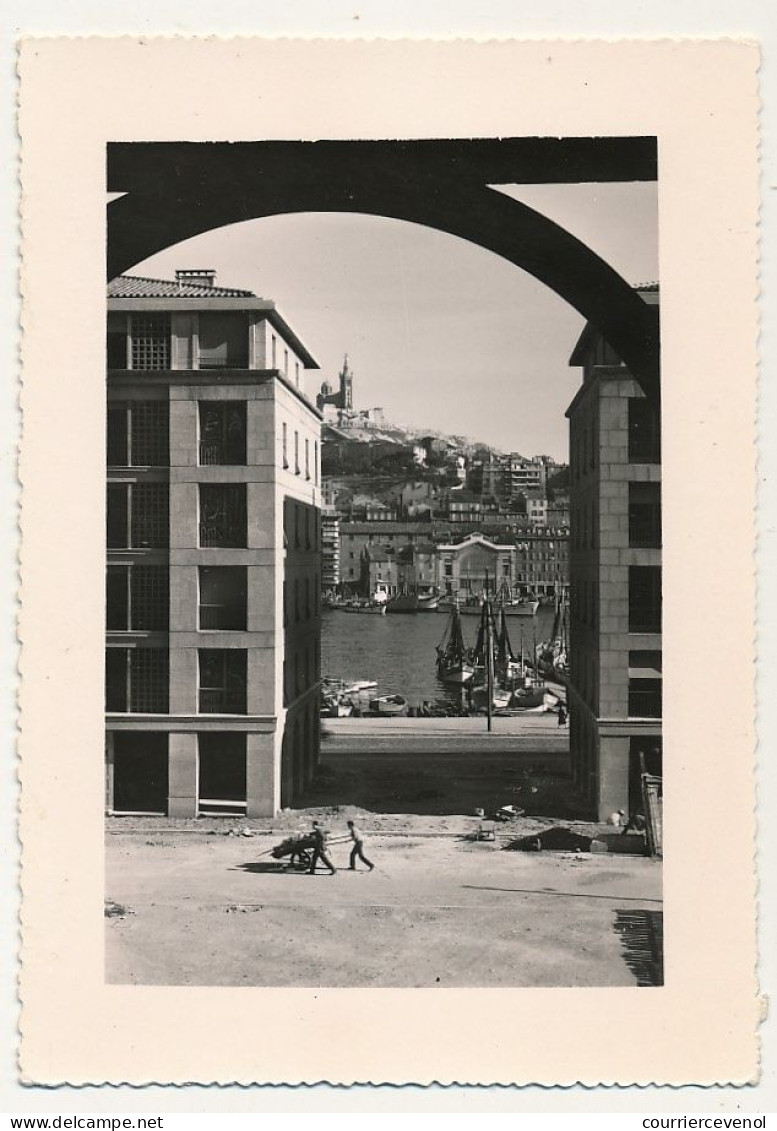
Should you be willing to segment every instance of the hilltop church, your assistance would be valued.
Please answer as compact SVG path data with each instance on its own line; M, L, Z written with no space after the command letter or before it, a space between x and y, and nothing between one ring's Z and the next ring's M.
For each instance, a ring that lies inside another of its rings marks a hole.
M316 399L317 406L322 412L327 405L340 410L353 411L353 375L349 369L347 353L344 358L343 367L339 374L339 390L335 392L332 384L327 379L322 383L321 390Z

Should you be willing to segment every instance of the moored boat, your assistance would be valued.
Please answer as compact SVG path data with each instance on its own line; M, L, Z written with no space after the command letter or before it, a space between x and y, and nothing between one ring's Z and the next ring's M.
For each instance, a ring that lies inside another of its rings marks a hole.
M378 615L385 615L386 611L386 605L363 600L350 602L340 606L340 611L348 613L354 613Z
M418 612L431 611L435 611L438 609L440 602L440 598L438 595L430 594L428 595L418 595Z
M474 675L474 666L470 661L464 642L460 619L458 604L454 602L450 619L442 638L436 649L438 677L446 684L461 686L469 682Z
M414 613L418 611L419 605L419 599L417 595L413 593L401 593L387 600L385 608L387 613Z
M402 695L385 695L371 700L369 704L369 710L371 714L387 716L401 716L407 714L408 708L407 700Z

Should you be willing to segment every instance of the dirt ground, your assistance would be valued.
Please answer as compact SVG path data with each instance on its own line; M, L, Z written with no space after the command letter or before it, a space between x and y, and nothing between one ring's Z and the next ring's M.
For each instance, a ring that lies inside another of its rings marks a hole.
M477 987L658 985L663 980L661 865L645 856L505 851L514 839L559 827L598 838L606 836L607 828L581 820L569 776L566 737L539 723L526 734L501 733L495 740L431 727L398 746L395 732L371 727L368 750L357 728L330 733L323 745L320 772L303 800L304 807L266 820L113 818L107 822L106 957L108 981L120 984L350 987ZM355 818L367 837L366 849L376 871L348 871L348 845L332 843L337 873L311 876L272 859L268 851L291 831L309 829L312 818L322 820L333 838L345 836L347 818ZM498 825L494 842L473 839L481 821L473 813L508 803L527 812L511 825ZM642 841L610 836L614 848Z
M600 986L661 983L661 867L645 857L533 854L503 851L498 843L479 843L452 836L373 836L365 847L376 866L374 872L347 870L347 845L332 845L337 875L321 870L314 876L290 869L265 854L274 838L133 833L108 837L107 978L114 983L175 985L378 986Z

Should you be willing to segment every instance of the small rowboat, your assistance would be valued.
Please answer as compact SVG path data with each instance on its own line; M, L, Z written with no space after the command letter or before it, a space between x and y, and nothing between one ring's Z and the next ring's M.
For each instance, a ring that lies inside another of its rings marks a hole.
M407 714L408 706L407 700L403 696L397 695L386 695L371 700L369 706L370 713L385 716L402 716Z

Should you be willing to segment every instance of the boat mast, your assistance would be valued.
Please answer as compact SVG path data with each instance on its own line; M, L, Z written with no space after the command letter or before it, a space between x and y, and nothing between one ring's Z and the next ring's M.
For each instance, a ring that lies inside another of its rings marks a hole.
M484 606L484 615L486 620L485 631L486 657L487 709L487 729L490 733L492 729L492 705L494 686L494 655L493 632L493 620L490 602L487 597Z

